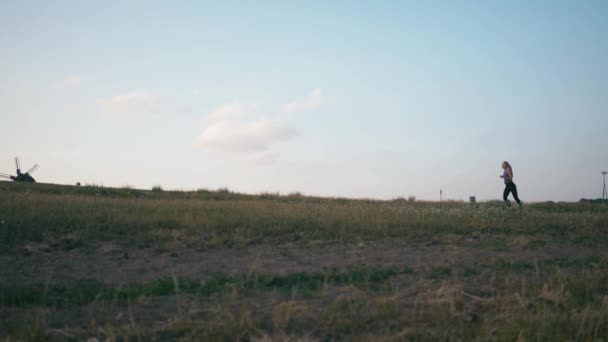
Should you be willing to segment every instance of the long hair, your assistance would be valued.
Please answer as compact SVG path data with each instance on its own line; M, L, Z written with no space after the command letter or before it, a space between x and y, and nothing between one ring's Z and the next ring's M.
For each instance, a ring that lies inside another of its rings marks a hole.
M512 168L509 162L505 161L503 161L504 165L505 163L507 167L511 172L513 172Z

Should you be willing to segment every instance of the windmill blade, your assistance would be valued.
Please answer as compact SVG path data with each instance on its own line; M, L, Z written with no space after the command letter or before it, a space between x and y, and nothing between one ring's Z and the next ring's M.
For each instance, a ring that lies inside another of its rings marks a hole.
M36 164L31 168L26 172L26 173L30 174L34 172L39 168L38 164Z
M15 161L16 169L19 170L20 170L20 162L18 157L15 157Z
M11 179L10 177L12 176L9 175L4 173L0 173L0 177Z

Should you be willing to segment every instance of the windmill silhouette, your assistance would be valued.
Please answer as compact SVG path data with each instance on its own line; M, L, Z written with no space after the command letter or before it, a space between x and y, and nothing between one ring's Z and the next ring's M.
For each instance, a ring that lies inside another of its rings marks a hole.
M5 178L7 178L17 182L36 182L34 178L30 174L34 172L39 168L37 164L30 168L27 172L23 173L21 171L20 162L18 157L15 157L16 172L16 176L8 175L10 174L0 173L0 177Z

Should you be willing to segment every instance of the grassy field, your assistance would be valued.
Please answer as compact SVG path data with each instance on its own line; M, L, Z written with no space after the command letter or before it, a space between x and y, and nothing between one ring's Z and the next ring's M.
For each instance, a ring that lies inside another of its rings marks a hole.
M526 205L523 210L506 208L503 203L418 202L335 199L276 194L244 195L225 190L181 192L67 186L0 182L0 338L11 340L81 340L86 338L149 340L480 340L517 341L603 340L608 332L608 205L597 203L538 203Z

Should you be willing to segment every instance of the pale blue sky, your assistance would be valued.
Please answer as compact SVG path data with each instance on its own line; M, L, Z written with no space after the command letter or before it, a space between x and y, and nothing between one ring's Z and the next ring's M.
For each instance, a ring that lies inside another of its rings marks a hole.
M71 184L77 182L107 185L188 189L227 187L238 192L297 191L314 195L389 198L414 195L422 199L437 199L441 188L448 198L462 199L471 194L487 200L501 197L500 162L508 159L514 167L515 177L523 201L568 200L601 196L601 169L608 169L608 1L342 1L4 1L0 2L0 172L13 172L12 157L19 154L25 167L39 162L38 181Z

